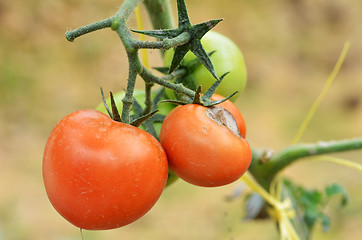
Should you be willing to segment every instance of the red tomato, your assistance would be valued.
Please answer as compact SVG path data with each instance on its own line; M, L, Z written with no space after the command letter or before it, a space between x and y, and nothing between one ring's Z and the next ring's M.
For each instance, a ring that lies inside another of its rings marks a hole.
M123 226L136 220L148 212L158 199L162 192L166 183L168 172L168 165L165 153L160 143L153 137L144 131L130 125L114 121L106 115L96 110L81 110L69 114L58 123L49 136L45 149L43 161L43 178L47 194L54 208L66 219L79 228L91 230L110 229Z
M189 105L179 106L172 110L166 117L161 128L160 140L166 152L169 162L170 168L181 178L190 183L200 186L210 187L217 186L221 186L232 182L240 178L248 168L251 162L252 154L251 149L247 141L234 133L224 124L220 124L213 120L208 115L211 108L207 108L196 104L187 104ZM212 107L218 111L216 115L221 115L221 120L230 113L219 107ZM232 123L236 126L235 120L230 120L226 123Z
M229 100L224 101L226 102L216 105L222 107L229 111L233 116L234 117L237 124L237 126L242 137L245 138L246 134L246 127L244 119L241 113L237 107ZM220 95L216 94L213 94L212 98L211 96L211 100L220 100L224 99L224 97Z

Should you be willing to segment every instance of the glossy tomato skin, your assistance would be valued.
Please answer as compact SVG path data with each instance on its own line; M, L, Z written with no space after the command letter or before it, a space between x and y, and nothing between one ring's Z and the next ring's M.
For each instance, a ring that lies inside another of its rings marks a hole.
M198 186L211 187L226 185L240 178L248 168L251 162L252 153L249 145L246 140L235 135L226 127L222 125L218 125L215 121L210 119L206 114L206 108L202 106L194 104L188 104L188 105L176 107L165 119L161 129L160 139L161 143L165 150L169 161L169 166L179 177L188 182Z
M247 71L243 54L238 47L232 40L220 33L214 31L210 31L201 39L204 49L208 53L215 51L210 58L213 64L216 73L219 77L225 73L230 72L223 80L215 92L223 96L228 96L238 90L239 94L232 97L230 101L235 101L240 94L244 91L247 79ZM204 66L199 66L192 74L193 77L197 86L201 85L203 91L206 91L216 80ZM173 56L173 50L171 49L166 52L164 56L164 66L170 66ZM188 52L184 58L184 62L188 63L197 57L191 52ZM166 91L170 98L174 98L174 94L170 91Z
M46 143L43 160L43 179L48 197L55 209L66 219L79 228L91 230L112 229L126 225L136 220L148 212L158 199L166 183L168 170L168 165L165 153L159 142L149 134L135 127L123 123L115 122L106 115L96 110L81 110L72 113L61 120L52 131Z
M229 111L233 116L234 117L237 124L237 126L242 137L245 138L246 134L246 126L245 121L241 113L237 107L229 100L226 100L220 104L216 105L222 107ZM215 100L221 100L225 98L225 97L222 96L217 94L213 94L213 95L211 98L211 100L217 101Z

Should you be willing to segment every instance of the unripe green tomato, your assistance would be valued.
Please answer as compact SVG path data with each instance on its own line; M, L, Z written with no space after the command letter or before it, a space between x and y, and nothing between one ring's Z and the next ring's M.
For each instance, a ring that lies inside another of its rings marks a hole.
M219 94L223 96L228 96L236 91L240 92L230 99L233 101L242 93L246 85L247 73L243 55L242 53L235 43L225 36L219 33L210 30L201 40L203 46L207 53L215 51L210 57L216 73L218 77L227 72L229 72L222 81L215 93ZM206 68L202 65L197 68L192 74L197 86L201 84L204 93L216 80ZM164 66L170 66L173 56L174 51L171 49L166 52L164 56ZM192 52L188 52L184 57L184 61L187 63L196 58L196 56Z
M140 89L135 89L133 96L141 106L143 109L145 106L145 91ZM121 115L123 105L122 100L123 99L125 95L125 91L120 91L120 92L113 94L114 99L118 110ZM175 107L175 105L170 103L160 103L158 106L159 114L166 115ZM158 136L159 136L160 131L162 123L160 122L154 122L154 127ZM103 103L100 103L96 108L96 110L100 111L107 114L107 111ZM106 98L106 102L110 109L111 107L111 102L110 98ZM157 94L154 92L152 92L152 97L153 97ZM131 114L135 114L132 107ZM140 128L144 130L144 129L141 124Z

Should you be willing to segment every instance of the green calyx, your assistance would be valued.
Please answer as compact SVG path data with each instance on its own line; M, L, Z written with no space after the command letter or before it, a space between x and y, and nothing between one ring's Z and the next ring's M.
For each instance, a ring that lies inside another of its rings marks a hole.
M152 135L157 138L157 133L155 129L153 124L156 122L161 122L165 119L165 115L159 114L159 110L157 110L157 106L161 99L164 93L162 88L161 92L160 90L153 99L153 103L151 111L144 111L147 109L143 109L139 102L134 98L132 106L135 113L130 116L131 121L130 124L137 127L143 125L144 129ZM102 101L105 108L109 116L115 121L122 122L117 105L112 92L110 92L110 97L111 107L109 107L105 99L104 94L102 88L101 88Z
M214 101L215 100L211 100L212 95L214 94L217 88L223 79L228 73L228 72L224 74L219 78L221 80L216 80L212 86L202 95L201 94L201 86L198 86L195 92L195 95L193 99L189 98L185 101L175 100L165 100L160 102L169 102L180 105L192 104L196 104L201 105L207 107L211 107L226 101L235 95L238 92L235 92L227 97L223 99Z
M210 30L219 23L222 19L211 20L200 24L192 25L189 18L184 0L177 0L178 12L178 28L176 29L152 30L148 31L144 31L132 30L134 32L154 37L161 39L170 39L175 38L183 34L186 34L190 40L185 43L175 47L175 53L172 60L168 73L172 73L180 64L184 57L187 53L189 51L193 52L197 57L199 61L203 64L212 75L215 79L219 79L217 76L209 56L206 52L201 43L201 38Z

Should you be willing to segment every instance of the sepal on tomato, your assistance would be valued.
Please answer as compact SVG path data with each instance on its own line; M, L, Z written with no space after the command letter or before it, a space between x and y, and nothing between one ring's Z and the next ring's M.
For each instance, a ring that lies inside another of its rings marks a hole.
M190 51L194 53L199 60L206 68L212 75L216 79L218 79L216 72L208 54L206 52L201 43L201 38L221 21L224 19L216 19L194 25L191 24L187 11L186 5L184 0L177 0L178 14L178 28L174 29L156 30L143 31L137 30L131 30L134 32L162 39L166 39L175 38L179 36L184 33L187 33L189 36L189 41L186 43L179 46L175 47L175 53L172 60L171 65L169 69L169 73L172 73L175 69L179 67L185 55Z
M229 72L223 74L220 78L220 80L216 80L212 86L210 86L209 90L208 88L204 94L201 94L201 90L202 86L198 86L196 89L194 98L191 101L186 98L186 101L177 100L171 99L161 101L163 102L170 102L178 105L195 104L201 105L207 107L211 107L218 104L222 103L233 97L233 96L239 92L235 92L223 99L215 100L211 100L211 99L220 83Z

